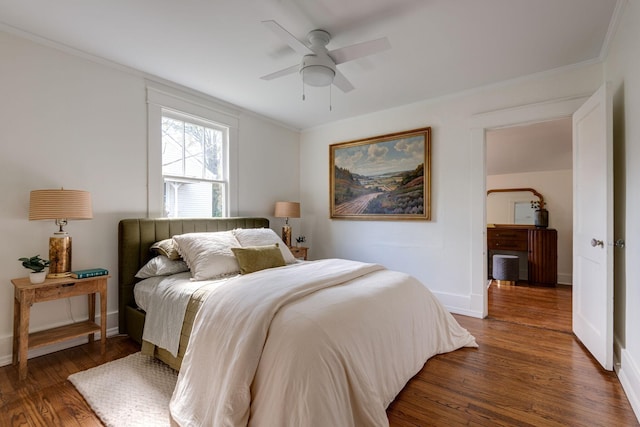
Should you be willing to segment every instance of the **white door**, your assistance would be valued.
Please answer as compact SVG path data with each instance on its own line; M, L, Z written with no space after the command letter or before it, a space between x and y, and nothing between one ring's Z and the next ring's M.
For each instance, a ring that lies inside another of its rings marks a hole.
M613 183L612 104L606 83L581 107L575 113L573 117L573 262L573 332L606 370L613 370Z

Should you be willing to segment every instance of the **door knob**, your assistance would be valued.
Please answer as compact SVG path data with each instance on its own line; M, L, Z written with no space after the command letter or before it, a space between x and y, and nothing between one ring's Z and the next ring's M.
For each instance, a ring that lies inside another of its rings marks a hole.
M594 247L598 246L603 247L604 247L604 242L602 240L598 240L594 238L592 238L591 241L591 246Z

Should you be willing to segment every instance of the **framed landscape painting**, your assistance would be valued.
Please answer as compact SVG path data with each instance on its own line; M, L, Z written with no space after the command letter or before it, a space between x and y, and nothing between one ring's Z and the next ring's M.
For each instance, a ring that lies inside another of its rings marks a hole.
M430 165L431 127L418 129L359 140L330 145L330 217L336 219L397 220L430 220L430 187L431 175Z

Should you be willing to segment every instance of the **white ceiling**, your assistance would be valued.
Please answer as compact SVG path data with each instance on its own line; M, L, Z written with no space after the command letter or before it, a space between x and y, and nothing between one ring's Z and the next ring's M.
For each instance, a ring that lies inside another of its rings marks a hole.
M271 118L297 129L304 129L355 116L575 64L600 60L605 50L617 0L181 0L111 0L107 1L47 0L0 0L0 29L50 41L175 82ZM299 75L295 74L271 81L260 80L261 76L298 63L300 57L260 23L274 19L298 38L304 40L308 31L319 27L332 34L330 49L387 36L392 48L376 55L337 66L356 88L347 95L334 88L331 92L333 109L329 111L329 88L306 88L306 101L302 101L302 83Z
M486 135L487 149L486 166L488 175L495 175L542 171L565 170L572 169L572 121L570 117L555 120L488 131Z

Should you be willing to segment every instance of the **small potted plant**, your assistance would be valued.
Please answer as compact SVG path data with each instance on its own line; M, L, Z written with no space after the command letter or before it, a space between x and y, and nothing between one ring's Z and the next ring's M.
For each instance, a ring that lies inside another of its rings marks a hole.
M306 237L302 235L296 238L297 246L299 247L306 241Z
M22 266L33 271L29 275L31 283L35 284L44 282L46 277L46 273L45 268L49 266L50 261L42 259L37 255L35 256L18 258L22 262Z
M534 209L534 223L536 227L543 228L548 228L548 210L543 207L547 204L543 201L537 200L531 200L531 208Z

